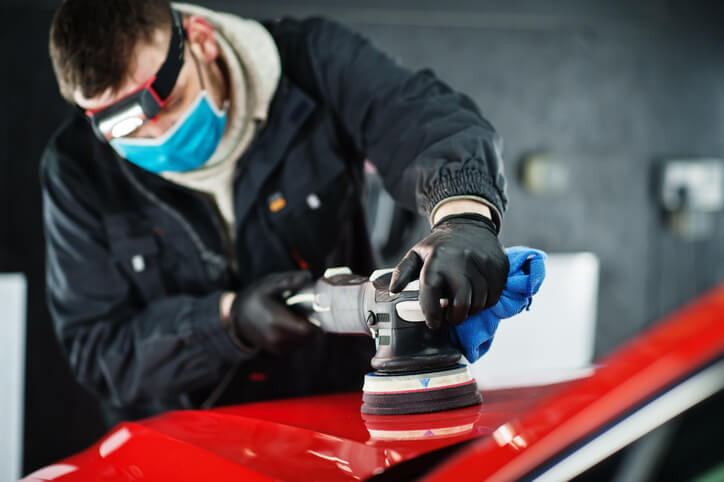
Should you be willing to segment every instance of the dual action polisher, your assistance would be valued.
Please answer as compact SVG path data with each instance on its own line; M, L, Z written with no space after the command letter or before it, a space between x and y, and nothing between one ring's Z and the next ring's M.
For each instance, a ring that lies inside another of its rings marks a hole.
M348 267L329 268L322 277L307 287L287 298L286 304L326 332L341 334L359 334L372 336L376 344L376 353L370 362L374 372L366 375L364 380L362 413L377 415L410 414L442 411L479 404L482 400L475 381L466 365L460 363L461 353L451 338L451 330L444 322L440 328L434 330L427 327L419 302L419 280L408 284L400 293L392 294L388 289L393 269L376 270L369 278L353 274Z

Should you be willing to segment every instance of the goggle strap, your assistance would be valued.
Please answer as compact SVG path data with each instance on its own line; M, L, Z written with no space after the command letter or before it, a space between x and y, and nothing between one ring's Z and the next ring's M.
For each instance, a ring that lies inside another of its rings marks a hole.
M190 53L195 65L200 82L201 88L202 90L206 90L205 84L198 60L191 49L190 48Z
M184 43L185 33L180 15L176 10L172 9L172 31L168 54L166 59L156 74L156 78L152 84L151 87L164 103L174 88L179 72L184 60Z

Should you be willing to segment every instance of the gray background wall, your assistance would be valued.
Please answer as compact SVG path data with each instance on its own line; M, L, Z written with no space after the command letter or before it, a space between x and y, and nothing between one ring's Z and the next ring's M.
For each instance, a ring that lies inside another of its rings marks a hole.
M504 224L503 240L507 244L525 244L551 251L591 250L602 260L596 353L604 354L630 336L724 279L724 215L718 214L715 237L707 241L683 242L664 228L652 187L653 169L659 160L674 157L724 157L724 33L720 27L724 14L721 2L649 1L564 1L544 2L368 0L309 0L292 2L204 1L203 5L256 17L321 14L337 18L371 37L375 43L411 68L431 67L446 81L474 98L505 139L510 205ZM45 140L67 110L56 92L46 52L47 30L56 1L4 2L0 32L5 61L0 78L0 214L0 271L24 271L29 281L25 472L86 447L103 433L92 399L73 382L54 341L43 297L41 229L37 164ZM522 189L516 175L522 155L538 149L567 162L573 181L567 193L558 197L535 197Z

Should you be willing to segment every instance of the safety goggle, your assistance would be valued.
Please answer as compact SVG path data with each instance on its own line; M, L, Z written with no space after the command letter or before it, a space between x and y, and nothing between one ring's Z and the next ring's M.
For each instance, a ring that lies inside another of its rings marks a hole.
M137 89L113 104L96 110L88 110L84 112L89 118L96 134L101 140L107 141L114 138L126 136L157 116L167 101L176 83L179 73L184 62L184 41L185 33L178 11L172 10L172 33L167 57L155 76Z

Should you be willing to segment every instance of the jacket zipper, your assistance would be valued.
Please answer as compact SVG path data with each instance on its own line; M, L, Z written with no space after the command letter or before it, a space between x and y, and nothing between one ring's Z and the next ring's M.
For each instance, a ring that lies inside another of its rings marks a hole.
M230 233L226 226L226 222L218 206L211 195L201 192L197 192L200 196L205 197L209 205L207 207L211 212L218 232L219 232L226 258L227 264L231 270L234 277L238 278L239 270L231 234Z
M165 211L178 222L187 233L198 250L208 276L213 280L217 280L227 267L226 261L224 257L208 249L197 233L183 215L166 203L161 200L153 193L144 187L135 177L126 164L125 160L116 155L116 158L120 166L121 170L135 188L150 201L158 206Z

